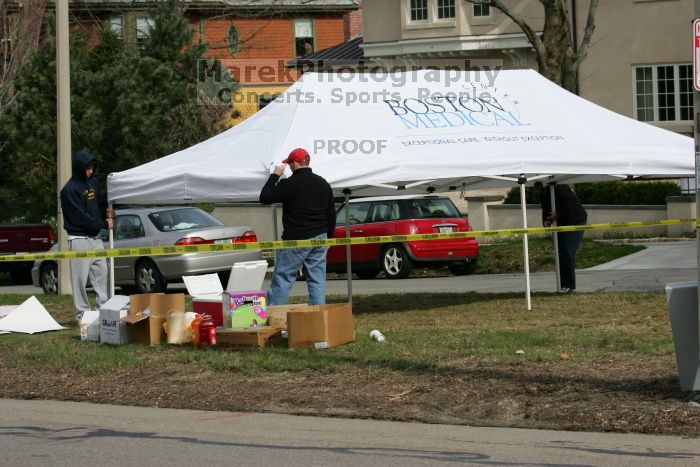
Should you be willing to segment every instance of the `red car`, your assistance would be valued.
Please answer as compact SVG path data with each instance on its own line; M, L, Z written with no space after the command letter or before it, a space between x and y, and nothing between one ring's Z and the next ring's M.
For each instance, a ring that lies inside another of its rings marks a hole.
M349 212L350 236L357 237L442 233L471 231L471 227L448 197L427 195L415 195L355 199L350 201ZM406 278L414 267L439 267L447 265L454 275L464 275L473 272L477 262L479 247L476 238L452 239L359 245L352 245L352 270L362 279L373 279L382 270L388 278ZM346 272L346 250L344 246L334 246L329 249L327 257L327 271L332 272ZM337 211L337 223L333 238L345 237L346 222L345 205Z

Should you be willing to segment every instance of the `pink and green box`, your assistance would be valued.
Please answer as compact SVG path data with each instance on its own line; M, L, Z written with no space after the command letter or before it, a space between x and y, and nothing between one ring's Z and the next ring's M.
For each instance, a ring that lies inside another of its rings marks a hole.
M222 297L223 299L223 324L225 328L242 328L254 326L263 326L268 324L266 294L264 291L249 291L247 292L224 292Z

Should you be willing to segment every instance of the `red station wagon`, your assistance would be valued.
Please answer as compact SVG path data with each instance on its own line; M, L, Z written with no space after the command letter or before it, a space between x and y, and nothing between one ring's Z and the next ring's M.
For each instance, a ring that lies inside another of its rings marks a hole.
M357 198L350 201L349 214L350 237L358 237L441 233L470 231L471 227L448 197L426 195ZM388 278L406 278L414 267L439 267L447 265L454 275L463 275L471 273L476 265L479 249L476 238L453 239L360 245L351 245L352 269L361 279L373 279L382 270ZM334 246L329 249L327 257L327 271L332 272L346 272L346 246ZM337 212L337 223L333 238L345 237L346 215L344 204Z

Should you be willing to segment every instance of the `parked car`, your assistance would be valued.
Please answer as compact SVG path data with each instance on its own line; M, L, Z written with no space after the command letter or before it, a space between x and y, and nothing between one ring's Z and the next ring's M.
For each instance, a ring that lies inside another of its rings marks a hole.
M55 240L52 228L49 224L9 224L7 225L0 225L0 255L11 255L19 253L33 253L44 252L50 249ZM31 270L33 265L32 261L24 262L4 262L0 263L0 272L8 272L13 283L19 285L32 284Z
M349 210L350 237L360 237L458 232L470 231L471 227L448 197L427 195L415 195L355 199L350 201ZM473 272L478 259L479 247L476 238L462 238L425 241L414 241L385 244L351 245L352 269L362 279L373 279L382 270L388 278L406 278L415 266L426 267L441 267L447 265L454 275L464 275ZM327 270L333 272L346 272L346 246L334 246L329 249L327 257ZM345 237L346 224L345 205L337 210L335 238Z
M257 242L256 233L248 226L228 227L211 215L195 207L144 207L140 208L117 209L114 233L114 248L154 246L190 245L224 243ZM168 282L181 282L182 275L194 275L210 273L219 273L225 285L232 265L237 262L260 260L262 255L260 250L217 253L190 253L178 255L123 257L115 259L115 285L145 293L164 291L167 287ZM57 265L54 260L36 261L32 270L32 280L35 286L41 286L46 294L57 294ZM108 230L103 230L102 235L104 245L108 249Z

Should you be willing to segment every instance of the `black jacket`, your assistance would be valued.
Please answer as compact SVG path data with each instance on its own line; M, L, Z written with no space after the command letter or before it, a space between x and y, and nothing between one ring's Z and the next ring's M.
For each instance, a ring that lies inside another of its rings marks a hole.
M283 203L283 229L282 240L295 240L308 239L324 233L331 239L335 226L336 215L332 189L327 181L320 176L313 173L309 167L296 169L290 178L280 180L279 176L272 173L261 191L259 201L264 204Z
M555 197L555 208L558 215L557 226L576 225L581 225L586 223L587 219L587 212L568 185L564 184L557 184L554 191ZM550 190L549 186L543 186L541 200L543 222L552 213Z
M60 197L65 230L70 235L96 237L101 229L107 227L105 215L106 202L100 196L99 184L93 176L87 179L85 175L85 168L96 161L95 157L85 151L77 151L72 158L72 177L61 190Z

